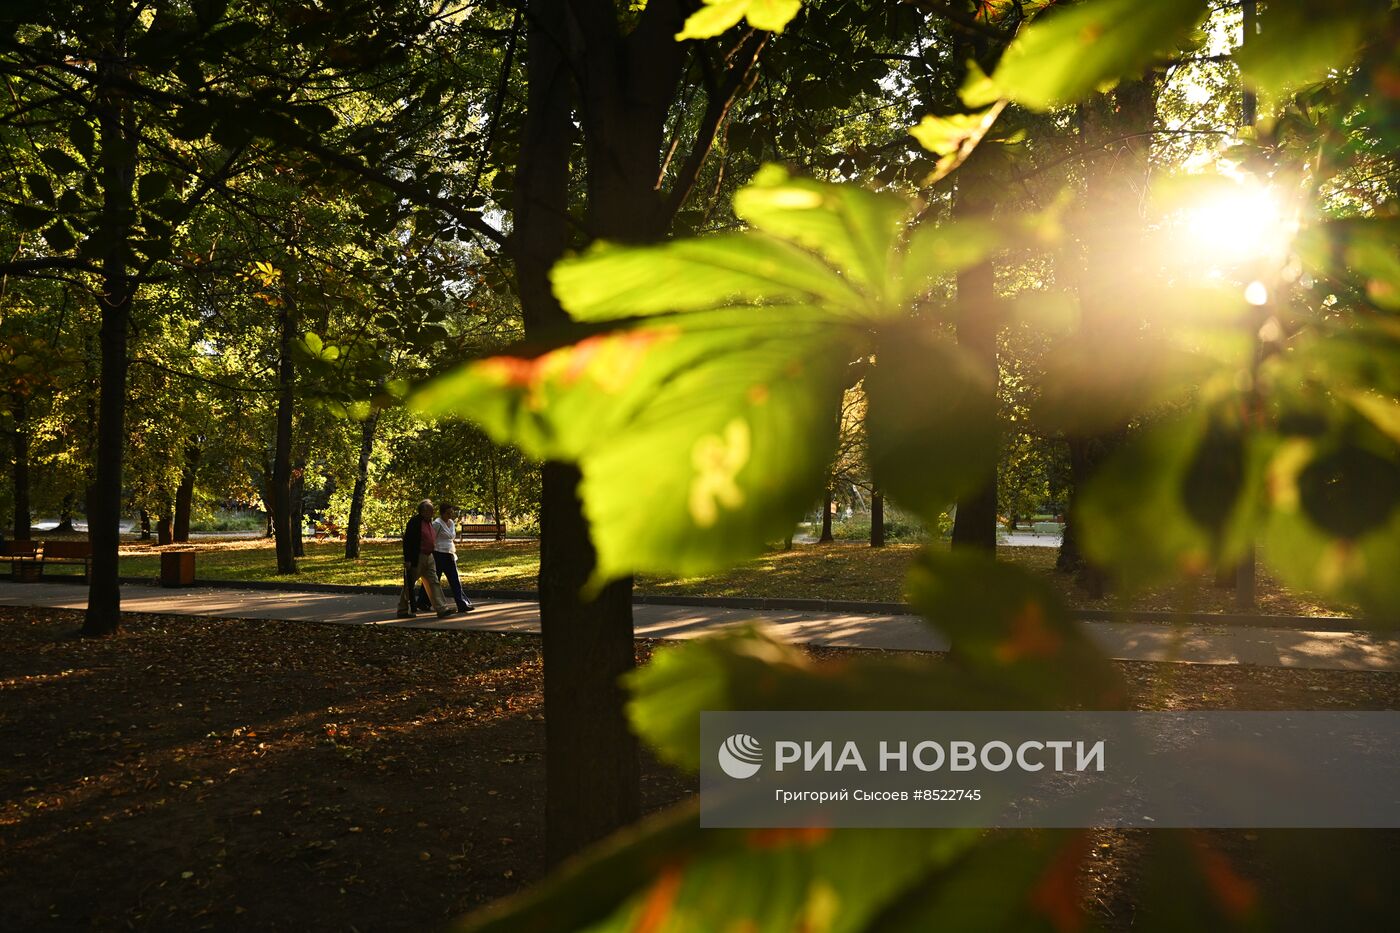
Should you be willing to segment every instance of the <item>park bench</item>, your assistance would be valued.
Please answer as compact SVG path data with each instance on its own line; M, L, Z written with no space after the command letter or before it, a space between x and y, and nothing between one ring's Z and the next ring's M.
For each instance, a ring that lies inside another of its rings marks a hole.
M1044 534L1053 534L1057 535L1063 533L1064 527L1062 524L1055 522L1034 522L1031 527L1032 533L1037 535Z
M341 537L341 530L337 525L332 522L326 522L322 523L316 523L314 530L314 540L332 539Z
M0 561L9 562L12 579L25 580L37 579L39 574L37 543L31 540L0 542Z
M91 543L87 540L62 540L44 542L39 556L39 576L42 580L45 567L52 564L82 566L82 579L86 580L89 574L92 555Z
M506 527L504 523L479 523L475 524L458 524L457 529L457 540L472 538L490 537L496 540L503 540L506 534Z

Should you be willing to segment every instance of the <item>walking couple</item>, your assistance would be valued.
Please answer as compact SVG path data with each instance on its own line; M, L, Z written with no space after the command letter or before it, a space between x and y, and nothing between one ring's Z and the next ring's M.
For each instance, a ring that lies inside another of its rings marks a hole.
M419 505L417 514L408 522L402 538L404 574L397 615L401 618L415 617L415 609L432 610L440 617L470 611L474 608L463 592L457 568L455 543L456 531L455 525L456 511L449 503L439 506L439 518L433 518L434 507L432 501L424 499ZM456 609L448 607L438 584L439 573L446 576L456 603ZM422 588L416 597L413 589L419 582Z

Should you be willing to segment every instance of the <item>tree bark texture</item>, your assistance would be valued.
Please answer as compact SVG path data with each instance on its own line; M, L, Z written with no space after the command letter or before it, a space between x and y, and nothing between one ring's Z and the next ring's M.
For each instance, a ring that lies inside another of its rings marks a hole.
M365 419L361 426L361 442L355 482L353 489L350 509L345 536L345 558L350 559L360 558L363 514L367 485L369 468L379 416L377 411Z

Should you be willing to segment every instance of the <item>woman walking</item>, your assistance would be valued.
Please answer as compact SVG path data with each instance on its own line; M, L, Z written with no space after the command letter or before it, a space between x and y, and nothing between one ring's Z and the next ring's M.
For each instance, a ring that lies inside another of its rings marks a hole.
M434 536L433 557L437 574L446 576L449 585L448 589L455 599L457 611L462 612L473 611L474 607L465 595L460 580L457 564L455 544L457 510L451 504L443 503L439 505L439 517L432 520ZM425 592L419 602L420 607L428 601Z
M418 512L407 524L402 538L404 577L397 613L398 618L413 618L416 601L414 590L415 581L421 581L422 611L435 610L439 617L455 614L456 610L447 607L438 587L436 567L433 555L436 548L435 530L430 521L433 511L432 501L424 499L419 505Z

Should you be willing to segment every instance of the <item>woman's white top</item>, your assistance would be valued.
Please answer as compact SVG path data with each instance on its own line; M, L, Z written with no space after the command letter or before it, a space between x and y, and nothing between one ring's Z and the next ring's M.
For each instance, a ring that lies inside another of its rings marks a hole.
M455 522L438 517L434 519L432 523L435 535L434 551L440 553L456 554L455 547Z

